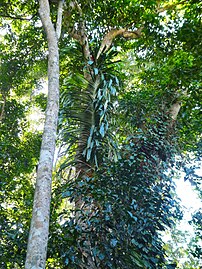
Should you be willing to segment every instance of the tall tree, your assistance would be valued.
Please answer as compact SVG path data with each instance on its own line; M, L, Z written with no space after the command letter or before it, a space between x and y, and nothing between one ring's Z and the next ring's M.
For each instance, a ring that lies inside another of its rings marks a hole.
M30 229L29 236L25 266L26 269L31 269L36 268L40 269L45 268L49 229L50 207L51 197L52 171L54 158L58 116L59 104L59 59L58 42L61 31L63 1L58 1L58 14L56 28L56 30L51 19L50 8L50 4L48 0L41 0L39 3L39 12L44 29L46 33L48 45L48 95L45 122L39 161L36 182L34 201L31 225Z
M54 221L51 225L49 260L54 257L56 261L53 266L63 268L150 268L163 267L165 262L161 241L158 232L171 225L174 217L178 217L179 213L170 207L176 205L171 194L173 187L171 178L164 172L174 164L176 140L176 126L180 131L178 135L181 149L186 150L189 143L191 148L198 139L200 131L196 120L199 114L199 85L198 81L200 61L198 54L201 48L186 35L188 31L194 36L200 34L198 16L198 1L142 1L96 1L76 1L66 1L61 42L61 68L60 72L62 93L60 127L63 133L62 142L68 149L65 156L74 162L77 176L73 179L63 170L65 184L54 193L53 201L57 200L61 201L61 192L77 205L72 215L61 213L64 226L58 221L57 214L58 205L53 205L52 211ZM60 29L61 1L40 1L40 14L48 41L49 59L49 92L45 126L38 170L35 199L26 262L27 268L45 268L48 229L52 166L55 144L59 92L58 91L58 40ZM41 26L34 14L19 11L31 9L33 2L35 11L38 4L30 0L25 3L21 1L5 1L1 11L6 7L6 16L11 19L15 29L21 29L19 21L30 21L35 25L34 31L40 33ZM193 129L189 141L186 137L192 128L184 123L183 119L188 119ZM2 105L1 120L4 116L5 93ZM24 31L28 41L31 40L28 32ZM180 115L180 127L175 123ZM119 142L116 148L115 138ZM41 35L39 42L44 42ZM68 163L64 163L63 168L67 167ZM16 63L17 71L21 69ZM7 63L8 71L11 64ZM24 70L30 70L23 65Z

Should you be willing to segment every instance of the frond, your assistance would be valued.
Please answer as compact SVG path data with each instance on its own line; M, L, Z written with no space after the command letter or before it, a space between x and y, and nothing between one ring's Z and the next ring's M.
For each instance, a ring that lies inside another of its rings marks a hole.
M105 66L99 69L94 66L91 66L92 72L91 79L89 82L82 74L72 73L65 80L61 95L61 109L60 116L61 128L62 130L60 134L67 143L73 142L77 144L76 157L80 162L85 162L94 165L98 167L100 162L102 162L102 157L105 151L109 151L111 156L116 154L113 154L114 142L110 133L111 118L112 112L114 109L114 101L117 95L117 88L120 86L118 78L113 74L107 73L107 67ZM109 68L111 72L112 67L110 64Z

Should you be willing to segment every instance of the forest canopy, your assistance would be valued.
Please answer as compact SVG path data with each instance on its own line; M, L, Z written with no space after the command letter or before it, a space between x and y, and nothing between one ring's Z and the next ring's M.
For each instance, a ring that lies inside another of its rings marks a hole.
M201 138L202 106L201 76L202 52L201 1L195 0L179 1L97 0L58 0L20 1L6 0L0 2L0 166L0 265L2 269L23 268L27 269L64 268L87 269L181 268L200 269L201 248L201 210L197 211L190 222L194 228L195 233L185 254L188 260L182 264L180 254L172 253L172 243L166 245L161 234L171 230L174 239L184 237L174 228L184 215L175 188L175 179L178 171L185 172L185 180L189 180L201 199L201 178L196 172L201 164L202 143Z

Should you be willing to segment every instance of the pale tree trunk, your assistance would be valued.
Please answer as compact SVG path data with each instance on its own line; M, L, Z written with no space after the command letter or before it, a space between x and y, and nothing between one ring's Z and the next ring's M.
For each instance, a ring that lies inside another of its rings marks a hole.
M48 93L46 115L42 140L36 183L33 208L32 217L29 235L26 260L25 265L25 269L43 269L45 268L49 230L50 207L51 197L52 171L54 157L56 137L59 105L59 62L58 41L60 33L62 17L62 9L63 1L59 1L57 29L54 29L54 27L50 17L50 8L48 0L39 0L39 12L44 29L46 33L48 44Z
M1 123L4 117L5 108L6 102L6 97L4 94L3 98L3 102L0 114L0 121Z
M175 122L180 111L181 106L181 102L177 102L175 103L170 107L169 114L172 120L171 123L171 126L173 122Z

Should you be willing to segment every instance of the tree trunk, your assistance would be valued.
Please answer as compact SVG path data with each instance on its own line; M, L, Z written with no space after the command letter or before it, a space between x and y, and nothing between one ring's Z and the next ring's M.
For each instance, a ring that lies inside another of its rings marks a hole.
M62 8L62 1L60 1L58 8L58 18L57 29L55 30L50 17L50 8L48 0L39 0L39 12L43 26L47 36L49 57L48 55L48 93L46 115L42 140L39 163L38 167L34 200L33 210L28 243L26 260L25 265L25 269L43 269L45 268L49 230L50 206L51 198L52 170L54 158L57 126L59 104L59 63L58 40L61 26Z

